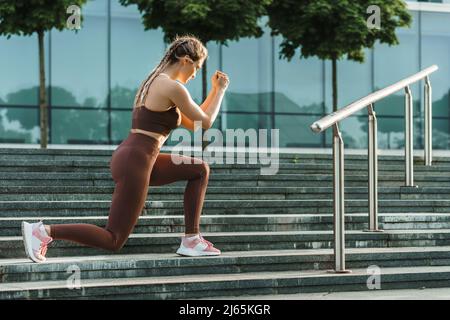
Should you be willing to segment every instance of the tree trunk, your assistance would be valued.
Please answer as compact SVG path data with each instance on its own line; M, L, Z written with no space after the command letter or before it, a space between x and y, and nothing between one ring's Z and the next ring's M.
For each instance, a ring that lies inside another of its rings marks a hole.
M204 101L207 97L207 60L205 60L202 67L202 101Z
M392 133L388 132L387 135L388 135L387 140L387 149L391 149L390 143L391 135L390 134Z
M338 101L338 97L337 78L337 60L338 59L334 58L332 60L332 80L333 102L332 100L333 106L333 112L335 112L337 111Z
M205 59L202 69L202 101L205 101L207 97L207 59ZM205 150L206 146L208 145L208 141L204 139L204 133L203 128L201 128L202 132L202 151ZM206 41L203 42L205 47L206 49Z
M40 140L41 148L47 148L48 140L48 128L47 105L46 97L45 68L44 43L44 30L38 31L39 53L39 61L40 83L39 95L40 117Z

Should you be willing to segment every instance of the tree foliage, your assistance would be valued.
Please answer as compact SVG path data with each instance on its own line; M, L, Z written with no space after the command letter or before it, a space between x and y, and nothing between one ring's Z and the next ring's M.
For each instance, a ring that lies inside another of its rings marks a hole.
M169 44L177 34L191 33L198 37L205 44L210 41L215 41L222 44L227 44L228 40L237 40L242 37L258 37L262 36L263 32L261 28L257 23L258 18L266 13L265 8L272 0L215 0L213 1L203 0L119 0L122 5L126 5L136 4L140 13L142 14L142 20L145 30L161 27L164 33L164 41Z
M66 10L71 6L76 5L80 8L87 0L20 0L10 1L0 0L0 36L6 36L8 40L12 35L25 36L30 36L36 33L38 38L39 58L39 95L40 117L40 134L41 132L40 143L42 148L47 148L48 131L47 100L45 86L45 58L44 33L53 29L62 30L67 26L67 22L70 17ZM80 14L80 25L81 27L82 16Z
M10 1L0 0L0 34L9 38L13 35L22 35L29 36L39 31L48 31L54 28L61 31L66 27L66 23L69 16L66 11L70 5L76 5L81 7L87 0L20 0Z
M275 0L268 7L269 20L268 24L272 28L271 35L283 35L280 55L290 60L295 54L295 50L301 46L301 57L315 56L325 60L339 59L346 55L348 59L360 62L364 62L364 48L372 48L377 40L381 43L385 43L389 45L395 45L399 43L395 31L398 27L410 26L412 19L407 9L404 1L400 0ZM367 27L367 21L371 14L367 12L367 8L374 5L380 7L380 16L381 28L371 28Z

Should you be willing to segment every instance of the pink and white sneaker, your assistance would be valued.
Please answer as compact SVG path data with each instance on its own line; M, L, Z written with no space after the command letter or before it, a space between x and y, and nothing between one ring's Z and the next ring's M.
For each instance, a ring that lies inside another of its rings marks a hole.
M43 223L41 221L37 223L32 223L22 222L22 234L24 243L25 251L28 257L35 262L39 263L41 262L45 262L46 260L47 245L54 240L49 236L45 230Z
M203 238L202 234L199 234L200 239L206 243L211 246L214 246L211 242Z
M179 248L176 253L183 256L211 256L220 255L221 251L213 246L212 243L202 238L200 234L189 238L182 237L182 241Z

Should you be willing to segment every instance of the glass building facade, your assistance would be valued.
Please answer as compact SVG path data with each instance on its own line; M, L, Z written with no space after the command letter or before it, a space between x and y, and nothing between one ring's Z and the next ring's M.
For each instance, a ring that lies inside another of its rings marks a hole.
M118 144L127 136L131 125L131 110L137 86L159 62L165 50L162 30L145 30L136 6L123 7L115 0L90 0L82 9L83 20L82 27L77 33L71 30L47 32L45 36L46 81L49 107L49 144ZM281 37L271 37L264 18L260 21L266 33L260 38L243 38L224 47L213 42L207 44L209 55L207 62L208 80L216 69L225 71L231 79L219 116L213 126L219 129L279 129L279 147L329 148L333 142L331 129L321 134L313 133L308 126L332 111L331 62L314 58L300 59L299 51L290 62L279 57ZM397 81L433 64L438 64L439 70L430 76L433 92L433 149L450 149L450 2L422 5L416 1L407 2L413 21L411 28L397 29L399 45L391 47L379 44L365 51L365 63L360 63L343 60L338 61L338 95L340 108L367 94ZM40 143L38 91L39 83L38 46L37 35L27 37L0 37L0 143ZM374 105L378 120L378 146L383 149L404 149L404 92L400 91ZM367 149L367 110L365 109L340 123L346 148ZM424 108L423 99L423 81L411 86L414 102L414 149L423 149ZM201 72L197 77L186 85L195 101L201 104ZM166 146L179 143L168 138Z

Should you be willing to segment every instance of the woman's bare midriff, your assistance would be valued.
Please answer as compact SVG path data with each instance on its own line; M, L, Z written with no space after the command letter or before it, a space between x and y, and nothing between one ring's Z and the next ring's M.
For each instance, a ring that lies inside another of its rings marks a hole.
M165 142L166 138L165 136L159 133L148 131L140 129L130 129L130 132L134 133L138 133L146 135L154 138L159 141L159 148L161 148L162 144Z

